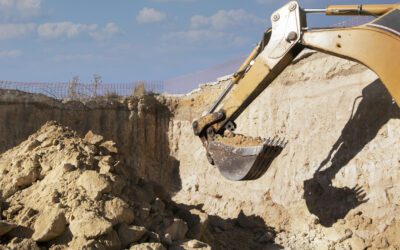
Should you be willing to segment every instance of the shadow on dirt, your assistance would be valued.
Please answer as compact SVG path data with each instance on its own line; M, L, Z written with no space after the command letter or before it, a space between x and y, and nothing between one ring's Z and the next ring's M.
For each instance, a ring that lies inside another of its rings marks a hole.
M187 222L190 229L187 235L188 236L195 239L201 229L203 231L199 240L208 244L214 249L274 249L283 249L283 247L277 244L273 243L276 235L274 228L267 226L265 222L261 217L253 215L247 216L241 211L236 219L224 219L218 216L208 215L207 223L204 223L204 213L202 210L203 205L191 206L173 203L173 210L175 215ZM198 214L192 211L202 211L202 214ZM203 230L200 226L203 222Z
M349 211L363 203L367 202L366 194L362 188L358 186L351 188L339 188L332 186L332 181L337 173L345 166L371 141L375 138L379 130L391 119L396 119L400 118L400 110L385 87L379 79L366 86L362 91L361 100L356 111L349 120L343 129L341 135L333 146L326 158L321 162L313 178L304 182L304 197L308 208L311 213L317 216L323 226L329 227L339 219L344 218ZM354 104L358 101L359 97L354 102ZM322 170L325 166L326 169Z

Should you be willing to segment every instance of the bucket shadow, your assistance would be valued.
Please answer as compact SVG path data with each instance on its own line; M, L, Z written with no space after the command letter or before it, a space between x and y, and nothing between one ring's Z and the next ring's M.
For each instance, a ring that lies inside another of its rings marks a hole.
M391 119L400 119L400 110L385 87L379 79L366 86L362 91L362 96L355 98L354 105L360 97L361 100L355 113L350 118L343 129L341 134L326 157L321 163L311 179L304 181L304 198L309 211L318 217L322 226L329 227L339 219L344 218L350 210L368 201L365 191L359 186L339 188L332 186L332 181L337 173L344 167L371 141L375 138L379 130Z

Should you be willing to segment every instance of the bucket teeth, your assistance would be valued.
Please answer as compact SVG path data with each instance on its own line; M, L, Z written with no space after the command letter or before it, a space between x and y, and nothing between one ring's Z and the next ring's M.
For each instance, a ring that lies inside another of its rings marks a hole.
M264 149L261 151L249 172L248 173L243 180L252 180L260 178L267 170L272 162L280 153L284 148L287 144L287 142L285 138L279 138L275 137L274 139L269 138L265 141L264 145Z
M285 138L281 139L282 138L276 138L276 137L271 140L271 138L266 139L265 143L263 143L269 146L276 147L282 147L284 148L287 144L287 142Z

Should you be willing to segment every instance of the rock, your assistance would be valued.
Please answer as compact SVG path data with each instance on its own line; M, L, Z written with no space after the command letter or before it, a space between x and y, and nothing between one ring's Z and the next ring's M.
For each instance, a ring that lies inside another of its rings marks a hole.
M41 249L34 240L30 239L17 238L13 238L9 244L8 244L6 249L16 249L37 250L41 250Z
M89 171L85 171L80 177L77 182L77 183L85 189L90 197L95 200L99 199L103 193L106 193L111 191L111 185L109 181L102 175L96 172L96 171L91 170Z
M152 212L155 213L163 213L165 209L165 205L161 199L157 198L156 199L153 203L151 207Z
M63 170L65 173L70 172L74 170L75 170L75 166L74 165L69 163L65 163L64 165L63 163Z
M350 245L352 249L364 249L369 245L365 243L362 239L358 237L353 235L353 237L348 240L348 242Z
M213 249L207 244L203 242L196 240L187 240L183 241L179 241L177 242L173 245L168 248L170 250L188 250L197 249L205 250L209 250Z
M201 249L209 249L211 250L211 247L205 243L203 242L201 242L197 240L191 240L187 242L187 246L190 248Z
M96 145L100 145L104 140L103 136L94 134L90 129L85 136L84 139L84 140L92 144Z
M112 157L108 155L109 156L106 156L102 157L98 164L100 171L98 171L102 174L105 174L113 171L113 165L114 161Z
M173 223L165 230L165 233L167 233L171 235L171 239L174 241L178 240L182 240L184 239L186 234L188 231L188 227L186 222L181 219L174 219Z
M17 203L18 204L14 204L10 206L7 210L3 211L3 215L4 213L7 217L12 217L24 208L25 207L21 204Z
M79 249L90 250L94 249L99 250L106 250L106 248L103 244L96 240L90 239L89 240L84 238L78 237L80 238L75 238L71 241L68 244L68 248L66 249Z
M335 228L330 228L325 231L325 238L331 241L335 242L339 242L340 240L343 236L343 232L339 231Z
M172 238L170 234L168 233L166 234L165 234L162 240L163 243L167 245L171 245L172 243Z
M112 141L107 141L103 143L100 146L106 149L109 153L113 154L117 154L118 152L118 150L116 146L116 143Z
M160 243L144 243L136 245L130 247L129 250L168 250Z
M64 213L62 210L54 209L50 211L45 211L44 213L40 214L36 221L34 225L34 234L32 235L32 239L38 242L45 242L53 239L61 235L65 230L66 225L66 221Z
M386 237L382 236L380 237L379 238L375 240L374 248L381 249L387 249L389 247L389 243Z
M112 250L116 250L121 249L121 242L116 231L115 230L111 230L108 234L101 236L96 240L103 245L106 249Z
M126 180L125 180L120 176L109 173L107 175L111 182L112 188L112 193L115 195L120 195L126 186L128 185Z
M188 233L188 237L199 240L203 235L207 227L208 223L208 215L196 209L191 209L190 212L192 216L192 217L196 217L195 219L193 218L190 220L193 222L188 224L191 226L189 231Z
M350 229L346 229L344 235L337 241L340 243L352 237L353 233Z
M23 163L25 163L27 164L22 171L18 173L18 175L14 180L15 185L18 187L23 187L31 185L31 184L37 180L40 174L38 169L32 161L27 161Z
M20 218L18 222L19 225L24 224L29 222L27 221L34 220L33 216L38 212L33 209L28 207L28 208L23 209L20 216L18 217Z
M41 142L41 147L45 147L43 148L49 147L53 145L54 145L54 140L50 139L46 140Z
M119 198L115 198L113 199L105 202L105 216L111 221L113 225L121 224L122 223L131 224L134 220L135 219L133 210L130 207L126 202Z
M138 241L145 235L147 231L146 228L138 226L130 226L124 223L119 226L118 233L119 237L121 241L121 244L124 248L130 244Z
M31 151L37 147L41 145L41 142L35 139L34 140L29 142L24 149L24 151L28 152Z
M74 214L75 219L71 221L69 227L73 235L76 237L95 238L99 236L107 234L111 231L113 226L111 222L108 221L104 218L97 215L93 212L89 212L75 211Z
M85 151L89 156L93 156L97 154L98 153L98 149L95 145L89 144L87 144L83 146L83 148Z
M5 221L0 221L0 236L2 236L8 233L9 232L13 229L17 227L17 225L10 223L9 223Z
M257 238L256 241L263 244L266 243L267 243L273 240L274 236L273 232L267 231L268 232L264 233Z
M151 205L145 202L142 202L140 205L140 207L138 211L136 211L138 214L138 216L141 221L145 221L149 216L151 211Z
M160 235L154 232L148 231L147 233L148 241L151 242L161 242L161 238Z

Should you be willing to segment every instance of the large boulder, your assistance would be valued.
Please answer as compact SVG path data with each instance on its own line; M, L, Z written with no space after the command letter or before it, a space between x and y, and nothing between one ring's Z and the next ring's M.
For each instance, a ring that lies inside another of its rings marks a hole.
M106 193L111 191L111 186L110 182L106 179L106 177L96 172L97 171L89 170L91 171L86 171L82 174L78 180L78 185L82 186L86 191L87 193L92 199L97 200L100 198L103 193Z
M187 224L184 220L180 219L174 219L173 223L168 227L167 227L165 231L166 235L168 233L173 241L178 240L182 240L185 238L187 231L188 233L188 228Z
M64 213L62 210L54 209L53 210L47 211L39 215L35 223L34 228L34 234L32 235L32 239L39 242L45 242L53 239L61 235L65 230L66 225L66 221Z
M111 221L113 225L115 225L123 223L130 224L134 221L135 217L132 209L126 202L121 199L117 197L111 200L105 202L105 217Z
M112 229L113 226L111 222L102 217L101 217L93 212L86 211L82 213L76 211L74 214L75 219L71 221L69 227L72 233L75 237L96 238L102 235L109 233Z
M86 133L86 134L84 138L84 140L92 144L97 145L97 146L101 144L104 140L103 136L95 134L90 130Z
M134 243L138 241L145 235L147 231L146 228L139 226L130 226L126 224L121 224L118 230L118 234L122 244L122 247L127 247L129 244Z

